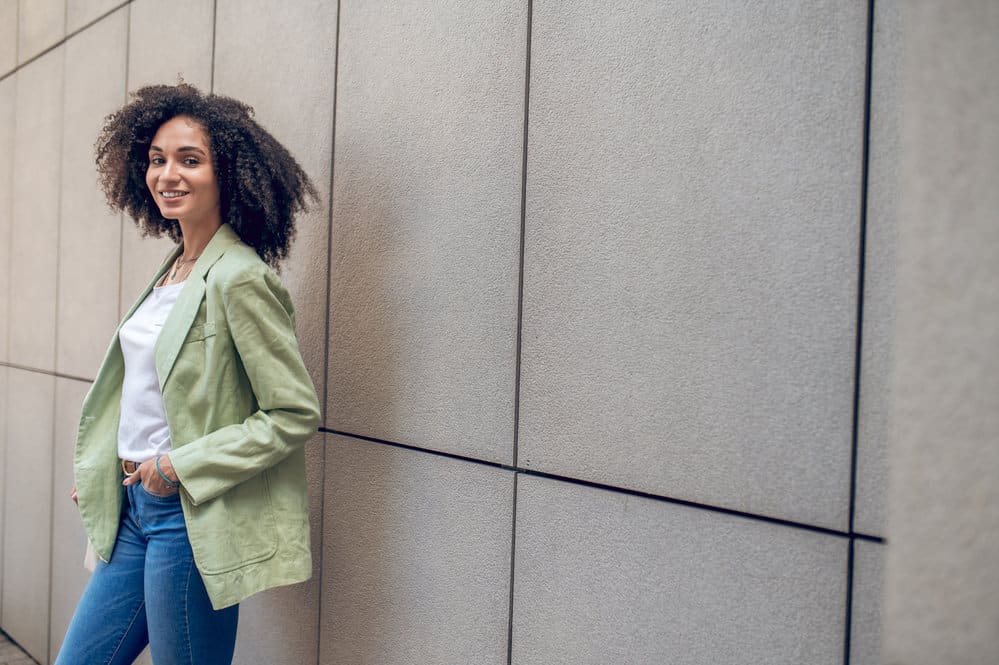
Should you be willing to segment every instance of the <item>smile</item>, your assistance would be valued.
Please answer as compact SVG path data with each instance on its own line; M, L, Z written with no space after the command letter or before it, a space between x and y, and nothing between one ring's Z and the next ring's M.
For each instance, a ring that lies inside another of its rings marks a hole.
M161 192L161 196L168 199L177 198L187 195L187 192L175 191L164 191L166 192Z

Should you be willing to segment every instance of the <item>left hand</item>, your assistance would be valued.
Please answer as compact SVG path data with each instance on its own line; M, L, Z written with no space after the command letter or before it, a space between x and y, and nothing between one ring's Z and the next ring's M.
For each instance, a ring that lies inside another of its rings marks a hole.
M128 486L141 483L146 490L155 495L168 496L176 493L179 488L168 485L161 477L155 466L156 458L152 458L140 464L134 473L124 478L123 485ZM170 480L177 481L177 476L167 454L163 454L159 458L160 469Z

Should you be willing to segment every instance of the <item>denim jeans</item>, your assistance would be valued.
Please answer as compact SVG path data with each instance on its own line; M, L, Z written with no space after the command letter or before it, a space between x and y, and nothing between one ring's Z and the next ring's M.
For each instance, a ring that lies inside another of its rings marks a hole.
M213 610L200 575L195 566L178 494L163 496L151 494L140 483L125 488L127 501L110 563L99 563L77 607L55 665L130 665L149 643L154 665L225 665L231 663L236 637L238 605L217 611Z

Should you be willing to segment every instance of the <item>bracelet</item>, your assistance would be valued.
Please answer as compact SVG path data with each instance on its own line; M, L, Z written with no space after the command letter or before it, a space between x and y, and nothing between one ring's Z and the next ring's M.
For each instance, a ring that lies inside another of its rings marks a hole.
M160 467L160 457L163 455L157 455L155 459L155 467L162 480L166 483L171 487L176 488L181 485L180 481L174 481L168 478L163 472Z

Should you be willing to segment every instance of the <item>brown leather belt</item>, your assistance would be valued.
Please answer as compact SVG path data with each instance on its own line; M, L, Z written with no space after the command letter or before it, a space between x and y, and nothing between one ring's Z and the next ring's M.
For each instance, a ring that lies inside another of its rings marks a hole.
M126 475L131 475L137 470L141 463L125 460L121 460L121 467Z

